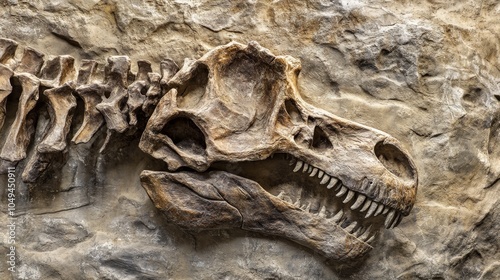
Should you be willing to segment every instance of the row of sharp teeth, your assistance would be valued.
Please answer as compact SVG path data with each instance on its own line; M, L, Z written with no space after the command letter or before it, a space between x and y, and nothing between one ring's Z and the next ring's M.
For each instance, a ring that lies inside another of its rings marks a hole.
M344 230L353 235L358 239L367 243L372 242L375 238L376 234L372 234L372 228L371 224L368 228L364 228L360 225L358 228L358 223L355 221L350 223L346 216L345 218L344 212L342 209L330 217L327 217L326 207L323 205L318 213L315 214L320 217L325 218L335 223L344 229ZM300 198L292 205L297 207L309 213L311 204L304 205L300 206ZM277 197L286 201L287 199L284 191L281 191L277 196Z
M333 189L337 198L347 194L342 202L346 204L353 200L354 201L350 208L352 210L357 210L362 213L366 211L365 218L375 217L381 214L386 216L384 224L386 228L390 229L398 225L402 218L401 213L395 209L392 208L381 203L377 203L364 195L351 190L344 186L340 180L324 172L324 171L305 162L292 158L290 162L291 166L295 164L293 171L298 172L300 171L309 173L310 178L316 176L321 180L320 185L327 185L327 189Z

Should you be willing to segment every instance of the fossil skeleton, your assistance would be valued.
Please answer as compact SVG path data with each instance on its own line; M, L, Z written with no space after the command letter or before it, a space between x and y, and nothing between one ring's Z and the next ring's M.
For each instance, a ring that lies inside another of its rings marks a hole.
M16 55L17 43L7 39L0 39L0 130L4 122L7 98L15 85L22 88L14 122L3 133L7 133L0 155L2 169L16 164L27 157L27 150L34 133L34 121L30 118L38 103L45 102L51 120L22 174L23 181L35 182L47 168L67 147L67 138L76 144L86 143L105 125L108 137L138 132L141 137L139 145L144 152L167 163L168 171L142 171L141 182L155 206L164 213L168 221L186 229L201 230L240 228L246 230L281 236L310 248L333 260L350 260L361 256L370 250L377 231L380 227L393 228L399 224L403 216L408 215L414 203L417 187L417 175L413 162L396 139L381 131L346 120L304 102L297 89L297 80L301 67L299 61L289 56L277 56L254 42L244 45L235 42L215 48L196 61L187 59L180 70L171 59L160 63L161 74L154 73L149 62L139 60L137 74L130 73L130 59L124 56L110 57L104 70L104 78L97 78L97 62L83 59L77 73L74 59L69 56L58 56L45 60L43 53L27 47L21 54ZM74 135L69 133L78 97L85 103L83 122ZM140 125L141 116L147 120L147 125Z

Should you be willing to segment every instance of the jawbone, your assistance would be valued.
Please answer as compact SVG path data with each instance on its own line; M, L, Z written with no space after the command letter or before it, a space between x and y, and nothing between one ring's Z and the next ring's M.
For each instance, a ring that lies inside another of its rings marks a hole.
M355 228L342 227L342 220L335 222L336 217L327 218L323 213L312 213L277 197L268 192L256 182L224 171L212 171L204 173L188 172L184 171L175 173L151 171L146 170L141 173L141 182L157 208L163 212L169 221L185 229L204 230L240 228L246 230L284 237L319 252L329 260L344 261L355 259L367 253L372 247L366 241L369 236L369 230L365 229L364 233L359 229L354 232Z

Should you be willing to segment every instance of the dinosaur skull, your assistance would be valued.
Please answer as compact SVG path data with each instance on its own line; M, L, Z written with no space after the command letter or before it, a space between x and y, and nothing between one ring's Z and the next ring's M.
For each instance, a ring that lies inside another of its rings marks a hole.
M413 163L396 139L381 131L346 120L303 102L297 88L297 80L301 67L299 61L289 56L275 56L253 41L247 46L234 42L214 49L198 60L186 60L182 69L167 82L169 90L160 101L150 119L140 141L141 149L168 164L169 172L145 171L141 174L142 184L157 207L164 212L168 220L184 228L195 230L237 228L285 237L319 252L332 260L346 260L356 258L369 251L377 229L383 226L393 228L410 211L414 203L417 186L417 174Z

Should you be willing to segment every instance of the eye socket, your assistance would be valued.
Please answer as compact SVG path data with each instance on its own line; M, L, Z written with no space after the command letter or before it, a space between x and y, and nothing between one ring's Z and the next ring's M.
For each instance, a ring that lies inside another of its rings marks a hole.
M286 111L290 117L293 122L299 122L303 121L301 115L300 111L294 101L290 99L286 99L288 100L285 100L285 107Z
M407 179L413 179L415 174L413 173L413 169L407 157L400 149L395 146L391 144L387 144L382 142L378 142L375 146L374 150L375 154L379 160L384 166L388 170L399 177Z
M333 148L333 145L329 139L326 134L320 127L316 126L314 130L312 145L312 147L316 148L317 149L329 149Z
M172 119L166 123L161 132L163 134L169 137L176 146L180 149L186 152L193 154L204 155L207 146L206 145L205 137L203 133L199 127L191 120L185 117L179 117Z

